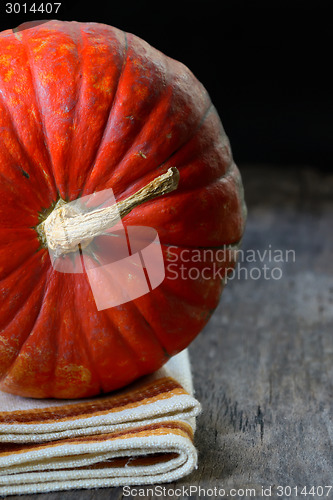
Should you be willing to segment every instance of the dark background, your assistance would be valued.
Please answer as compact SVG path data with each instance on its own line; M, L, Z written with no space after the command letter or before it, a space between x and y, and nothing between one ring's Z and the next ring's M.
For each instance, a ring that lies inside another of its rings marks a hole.
M310 166L325 170L333 169L333 123L332 79L331 75L333 39L332 16L324 2L316 2L314 7L307 6L306 1L268 2L268 7L262 2L213 0L199 1L194 0L164 1L92 1L88 3L75 0L63 0L57 15L37 14L5 14L6 0L0 0L0 29L14 28L24 21L51 18L70 20L103 22L136 34L166 54L185 63L206 87L218 111L231 142L235 159L239 163L263 163ZM27 5L31 5L34 0L27 0Z

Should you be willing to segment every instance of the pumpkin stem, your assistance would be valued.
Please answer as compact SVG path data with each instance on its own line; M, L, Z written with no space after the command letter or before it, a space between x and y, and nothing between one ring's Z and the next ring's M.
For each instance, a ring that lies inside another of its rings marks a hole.
M177 189L179 181L179 170L175 167L171 167L167 172L159 176L135 193L127 198L118 202L114 205L84 213L75 212L71 204L61 203L57 203L55 208L45 221L39 224L36 228L41 242L44 247L49 247L56 256L76 251L79 244L84 249L96 237L119 222L119 217L123 218L136 207L148 201Z

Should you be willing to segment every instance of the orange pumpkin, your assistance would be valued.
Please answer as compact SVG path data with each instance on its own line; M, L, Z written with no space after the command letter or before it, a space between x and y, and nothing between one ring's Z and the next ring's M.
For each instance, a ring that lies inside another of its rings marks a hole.
M169 58L137 37L104 24L51 21L20 31L7 30L0 34L0 389L23 396L41 398L81 398L116 389L159 368L173 355L187 347L207 322L218 302L223 285L221 274L214 271L214 264L224 268L234 266L233 259L203 259L208 248L213 255L226 245L236 248L242 237L246 215L241 179L218 115L205 89L184 65ZM161 245L166 271L165 279L159 286L142 296L119 306L98 311L86 273L61 273L52 266L48 249L38 230L60 200L67 202L111 188L118 204L172 168L178 169L180 177L177 189L133 208L122 220L124 226L147 226L156 229ZM193 263L184 258L183 269L197 268L198 272L192 277L177 276L169 264L185 250L188 257L195 248L197 257Z

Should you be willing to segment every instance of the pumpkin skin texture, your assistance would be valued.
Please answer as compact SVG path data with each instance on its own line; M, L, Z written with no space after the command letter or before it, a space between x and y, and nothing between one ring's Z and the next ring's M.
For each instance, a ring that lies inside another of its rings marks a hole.
M186 249L218 249L226 245L238 245L243 233L246 215L240 174L233 160L230 146L216 111L205 89L184 65L167 57L134 35L103 24L51 21L16 33L9 29L0 35L0 389L21 396L40 398L82 398L117 389L161 367L169 358L187 347L205 325L218 303L223 284L219 275L206 279L175 279L168 267L171 244L174 254ZM174 165L180 172L178 190L137 207L123 219L124 226L147 226L157 229L166 266L166 276L162 284L139 299L102 311L97 310L86 274L66 274L56 271L52 266L47 248L41 246L36 227L60 198L69 201L112 187L117 201L126 198ZM213 267L213 262L183 262L186 267ZM232 267L235 263L225 260L219 267Z

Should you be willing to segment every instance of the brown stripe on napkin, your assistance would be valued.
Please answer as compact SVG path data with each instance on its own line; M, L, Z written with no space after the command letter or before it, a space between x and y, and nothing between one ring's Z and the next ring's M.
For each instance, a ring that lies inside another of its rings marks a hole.
M188 394L182 386L171 377L164 377L149 384L145 381L135 385L131 388L127 387L126 391L121 391L105 397L99 397L85 402L66 404L41 409L39 408L17 411L10 411L0 412L0 423L4 423L8 425L12 425L21 423L37 425L42 423L59 422L75 419L81 419L101 415L133 408L165 399L170 398L175 395L184 395Z

